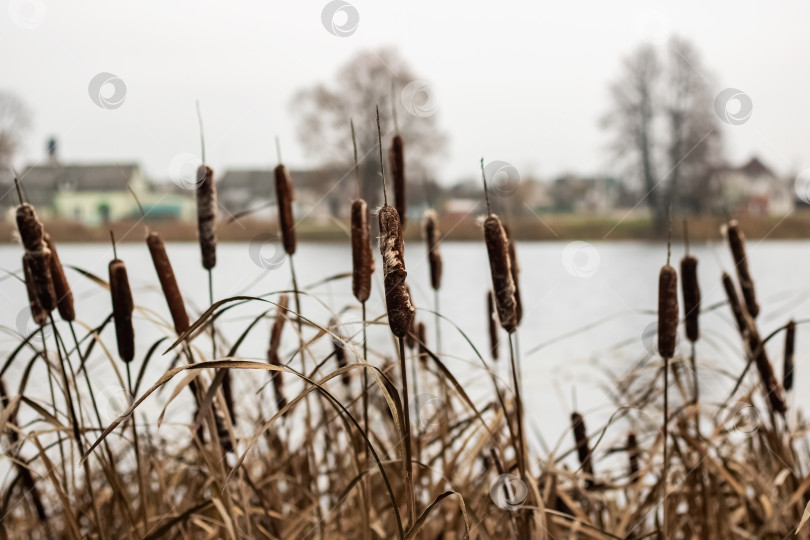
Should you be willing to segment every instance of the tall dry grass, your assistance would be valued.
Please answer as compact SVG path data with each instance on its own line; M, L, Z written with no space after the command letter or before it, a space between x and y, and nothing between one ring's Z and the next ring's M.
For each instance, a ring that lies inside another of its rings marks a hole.
M334 318L315 320L290 307L290 294L315 294L305 288L220 299L200 312L186 306L161 239L149 233L144 253L150 252L157 273L139 278L161 284L168 317L133 318L142 307L130 288L124 260L111 261L108 281L87 271L64 270L33 209L21 204L20 231L26 253L50 253L27 258L18 286L27 288L35 327L1 363L0 384L0 434L8 472L0 485L0 536L7 538L387 538L783 538L795 534L810 496L809 455L801 413L788 407L798 351L794 333L801 319L761 333L745 296L728 273L718 278L729 298L723 306L701 306L694 256L681 263L683 310L679 310L678 274L667 262L660 272L658 353L610 382L616 412L602 425L579 410L570 415L570 436L550 450L526 444L519 391L534 391L530 381L518 381L514 350L516 251L494 213L484 221L485 244L489 251L493 293L488 293L489 336L468 336L442 318L443 328L469 340L467 354L492 388L488 398L472 399L444 356L428 343L429 316L413 324L414 310L405 283L402 230L397 209L387 204L379 213L387 313L363 314L361 328ZM698 395L692 371L711 369L676 346L680 324L691 342L701 341L697 318L719 308L732 316L746 356L724 367L735 386L731 395ZM353 214L355 277L339 277L364 306L369 293L368 228L362 203ZM99 321L84 321L81 300L53 319L75 278L109 290L108 316ZM163 417L147 418L143 404L163 392L167 408L177 409L190 391L196 410L182 411L187 421L166 435ZM273 393L235 395L239 429L226 402L221 372L239 379L261 379ZM92 389L118 383L132 398L114 419L103 421ZM215 332L214 321L247 305L261 305L263 310L238 336ZM365 343L365 327L387 324L398 344L389 350ZM785 332L784 377L778 379L764 345ZM133 338L141 325L155 325L165 335L148 349L136 349ZM109 380L88 374L85 363L97 351L110 358ZM509 341L512 379L508 384L498 375L498 342ZM148 380L146 368L161 356L174 359L158 380ZM267 352L242 348L250 332L266 332ZM205 334L213 333L225 354L215 357L199 341ZM407 396L419 397L417 387L431 393L439 401L415 408ZM747 298L757 299L749 273L740 275L749 290ZM543 426L543 411L527 411L534 425ZM415 343L406 354L403 340L410 334ZM331 306L336 315L358 307ZM116 344L103 338L114 325ZM487 343L492 353L477 350L476 342ZM32 384L43 373L50 384ZM740 427L741 412L751 423Z

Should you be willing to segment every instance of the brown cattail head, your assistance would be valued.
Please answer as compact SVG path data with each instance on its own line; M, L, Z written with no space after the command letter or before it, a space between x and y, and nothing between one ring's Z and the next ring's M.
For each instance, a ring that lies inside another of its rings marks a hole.
M736 220L731 220L728 225L727 232L729 244L735 264L738 278L748 314L755 319L759 312L759 307L756 296L753 280L750 274L746 252L745 241L745 237Z
M589 442L583 416L574 411L571 415L571 420L579 461L583 472L590 477L586 481L589 485L593 485L593 470L591 450L589 446Z
M147 243L154 266L170 311L176 333L180 335L189 329L189 319L184 305L184 301L179 289L174 272L167 254L164 243L157 232L151 231L147 237Z
M40 249L32 251L26 251L24 256L30 269L33 287L39 302L42 308L49 313L56 307L56 296L51 271L51 253L49 249L43 245Z
M289 295L285 293L280 296L277 303L277 309L271 332L270 345L271 350L277 352L279 347L285 321L288 310L289 302Z
M783 372L783 386L785 391L791 391L793 384L794 359L795 343L795 329L796 325L794 320L790 320L786 327Z
M198 222L198 231L203 267L208 270L212 269L216 264L216 217L217 197L212 168L202 164L197 171L197 184L196 195Z
M275 182L279 222L279 227L284 247L287 254L291 255L295 253L296 249L296 238L294 230L294 222L292 210L292 203L294 200L294 193L289 173L284 165L280 164L275 168Z
M404 149L404 144L401 136L397 134L393 138L390 153L390 158L393 182L395 205L403 230L406 222L406 197L405 174Z
M511 231L506 227L504 227L508 240L508 248L511 272L515 289L515 307L516 325L519 325L522 319L522 304L519 281L519 273L520 269L516 254L516 248L515 243L511 235Z
M401 224L397 210L389 205L384 205L379 212L379 226L380 232L379 245L382 256L386 303L390 327L393 334L398 337L404 338L410 330L415 311L408 292L405 281L407 276L405 268L404 247Z
M417 343L417 339L416 332L417 332L416 325L415 316L411 318L410 328L405 338L405 343L408 348L412 350L416 348ZM410 290L409 286L406 285L407 294L413 303L413 297Z
M66 321L71 321L75 320L75 312L72 291L68 282L62 266L54 243L50 235L45 233L43 237L45 244L51 253L50 264L51 276L53 283L57 306L59 312L62 319Z
M699 316L701 304L701 294L697 277L697 260L694 256L686 255L681 261L681 279L682 293L685 316L685 326L687 338L692 342L697 342L699 335Z
M628 433L627 440L627 449L629 461L629 475L632 480L636 479L639 471L639 465L638 460L639 452L636 434L632 431Z
M431 281L431 285L434 290L438 290L441 286L442 268L442 261L439 242L440 238L437 215L434 209L426 209L424 213L424 234L427 247Z
M367 203L362 199L357 199L351 204L351 233L353 273L352 278L352 287L354 296L361 303L367 301L370 295L371 285L371 277L374 270L374 261L371 249L368 217Z
M748 343L748 349L754 358L754 362L756 366L771 409L774 412L782 414L786 412L786 406L781 385L780 385L775 376L773 368L765 350L764 343L754 325L751 324L747 333Z
M494 361L498 361L499 353L498 316L495 306L494 295L490 289L487 293L488 325L491 357Z
M674 356L677 339L678 320L679 316L677 284L677 274L674 268L668 264L661 268L659 275L658 330L658 351L662 358L670 358Z
M21 203L16 210L16 219L18 228L23 245L26 251L35 251L41 249L43 242L44 229L36 214L33 206L27 203Z
M281 373L276 371L272 371L271 376L278 409L281 410L287 405L287 401L284 392L283 378L281 377ZM281 366L281 362L276 350L273 350L272 345L268 352L268 363L277 366Z
M508 239L499 218L494 214L490 214L484 221L485 244L487 248L496 307L500 324L509 334L516 329L517 320L516 315L515 289L508 248Z
M23 256L23 266L25 282L28 296L31 313L33 319L40 327L47 323L48 317L48 313L41 305L36 291L34 287L34 280L30 264L30 258Z
M729 305L739 331L744 336L748 328L745 312L744 312L736 289L731 277L725 272L722 273L722 281Z
M426 363L428 359L426 335L426 325L421 321L417 324L417 328L418 352L418 359L422 364Z
M134 331L132 321L132 316L134 305L125 264L121 259L113 259L109 264L109 282L112 300L113 312L119 355L124 362L129 363L134 359Z

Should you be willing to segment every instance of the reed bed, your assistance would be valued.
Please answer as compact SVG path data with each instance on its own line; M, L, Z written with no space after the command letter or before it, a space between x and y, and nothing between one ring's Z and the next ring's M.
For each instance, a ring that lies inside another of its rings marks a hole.
M33 327L0 365L0 436L8 470L0 485L0 538L590 538L764 538L809 537L801 522L810 496L810 456L802 414L788 406L802 343L796 343L797 319L762 332L752 309L760 310L741 229L728 226L737 282L726 272L713 284L698 284L697 258L685 254L678 271L666 261L659 274L657 353L609 382L615 412L605 424L581 410L570 413L570 434L553 449L527 444L526 417L542 429L544 411L522 411L521 392L534 392L530 381L518 381L515 336L523 300L519 296L517 250L499 217L489 211L483 222L482 241L489 259L491 282L477 284L487 300L487 335L469 336L447 320L443 328L469 339L470 349L451 353L466 356L480 367L457 373L429 337L441 318L414 306L407 284L401 219L396 208L386 203L379 211L381 270L375 276L366 202L351 203L351 274L327 278L331 287L343 286L354 295L353 305L328 305L330 317L303 314L291 297L316 294L305 286L221 299L197 310L182 294L183 273L175 274L160 235L147 231L145 252L151 256L156 275L138 277L132 290L125 262L114 255L107 279L60 262L54 240L45 232L32 207L21 202L17 214L24 255L17 286L26 288ZM696 373L709 368L691 352L677 347L680 328L691 344L702 342L698 320L716 309L731 320L744 355L724 367L735 384L731 395L697 395ZM223 353L217 357L199 342L219 318L248 306L262 309L237 335L215 334ZM292 179L277 169L282 240L288 255L296 252L292 208ZM69 281L82 279L104 290L109 317L84 321L83 304L100 298L74 299ZM438 291L441 281L437 219L429 213L425 224L431 287ZM92 387L119 385L128 398L112 418L103 418ZM158 285L166 300L163 313L151 313L137 302L140 284ZM258 381L259 392L236 391L229 408L221 373L237 381ZM101 350L110 360L107 380L83 368L90 357ZM784 336L784 359L779 378L764 345ZM472 398L463 384L471 375L492 385L488 398ZM368 327L383 327L393 339L391 348L368 344L365 337ZM724 289L726 305L703 307L700 286ZM366 303L379 279L386 311L366 314ZM164 335L150 347L139 347L134 338L148 324ZM148 417L144 405L162 394L165 408L158 418ZM508 341L511 377L502 376L498 350ZM209 225L204 204L200 235L205 271ZM261 333L266 347L254 352L243 345L248 334ZM163 361L162 375L152 380L146 367ZM164 420L167 409L187 418L182 422ZM532 268L524 268L522 280L533 280ZM31 384L43 374L50 385Z

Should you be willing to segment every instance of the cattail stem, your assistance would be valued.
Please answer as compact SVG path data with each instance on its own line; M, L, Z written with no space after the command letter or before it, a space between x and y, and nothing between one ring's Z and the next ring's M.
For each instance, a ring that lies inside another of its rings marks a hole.
M72 396L65 366L65 361L60 348L60 340L58 332L52 312L49 315L52 328L53 328L57 351L60 364L60 371L64 388L65 397L68 407L69 418L71 422L75 441L81 455L84 455L84 446L81 434L79 428L79 420L76 414ZM100 538L105 539L106 535L101 520L93 486L88 460L83 460L83 465L86 487L91 500L91 505L94 518L98 527Z
M363 417L363 428L366 433L366 437L370 438L369 410L368 393L368 370L366 365L362 371L363 391L362 397ZM364 501L364 507L367 524L371 522L370 499L371 494L370 479L367 474L364 479L363 495ZM368 364L366 309L366 302L361 302L362 322L363 358L364 364ZM363 467L367 472L369 465L369 460L370 446L367 442L364 454L364 462ZM367 540L371 538L371 532L370 527L365 531L364 535Z
M384 170L384 166L382 146L381 139L381 126L380 122L379 109L377 105L376 110L376 117L378 132L378 142L381 174L383 182L384 201L384 205L387 206L388 204L387 197L387 193Z
M138 482L142 508L141 514L144 530L144 535L148 534L147 496L143 479L143 474L138 434L136 424L136 413L133 411L130 417L133 436L133 441L136 463ZM133 390L130 366L131 362L127 362L126 365L128 390L130 398L130 404L134 403L135 397Z
M44 331L44 325L40 325L39 329L42 342L42 357L45 362L48 375L49 390L55 418L59 416L53 380L54 378L50 363L46 338ZM58 435L58 444L62 470L62 479L67 493L67 481L68 477L67 473L65 456L62 437Z
M79 374L83 372L94 412L98 425L99 430L103 430L105 427L100 415L100 410L97 403L90 376L87 372L83 356L80 349L80 344L72 321L70 321L69 326L79 358L80 363ZM106 438L103 442L110 466L114 468L114 462L108 442Z
M526 458L525 441L523 429L523 410L518 375L515 358L515 353L512 341L511 334L508 338L510 350L510 358L512 375L516 402L515 409L517 428L518 444L516 448L518 455L518 465L522 481L528 485L526 466Z
M404 337L399 337L399 346L400 370L402 389L402 410L403 414L402 423L402 433L404 452L403 477L407 492L406 496L407 508L410 519L408 526L410 527L415 521L415 500L414 485L412 475L412 459L411 436L410 414L409 405L406 362L405 357L405 341Z

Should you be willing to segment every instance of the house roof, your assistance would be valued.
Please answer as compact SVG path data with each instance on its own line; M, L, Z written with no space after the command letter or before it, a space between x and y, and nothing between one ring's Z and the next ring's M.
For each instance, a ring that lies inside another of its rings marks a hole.
M723 173L738 172L750 177L765 176L775 177L776 176L771 169L764 164L758 157L753 156L744 164L739 166L725 165L718 167L715 171Z
M235 170L227 170L218 182L219 190L240 189L249 188L252 194L275 194L274 169L237 169ZM348 172L334 169L317 169L315 170L290 170L289 173L295 188L308 189L315 189L339 181Z
M81 192L94 191L118 191L126 189L124 179L130 181L139 168L137 164L126 164L70 165L60 163L28 166L20 175L20 184L33 203L49 203L56 192L60 190L68 190Z

